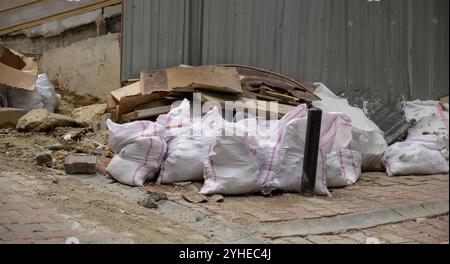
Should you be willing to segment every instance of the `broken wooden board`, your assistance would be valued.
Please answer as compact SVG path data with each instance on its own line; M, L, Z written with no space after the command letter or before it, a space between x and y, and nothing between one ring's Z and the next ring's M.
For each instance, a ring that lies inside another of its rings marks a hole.
M235 104L233 105L239 105L239 102L242 103L241 106L248 109L250 111L254 111L258 109L258 105L263 105L267 109L265 112L267 115L272 110L276 111L280 117L281 117L295 109L297 107L289 105L277 103L279 109L271 109L269 103L269 102L241 96L225 94L210 92L201 91L194 94L194 96L198 99L203 103L207 103L211 106L217 105L224 109L227 101Z
M140 95L141 93L140 86L140 82L136 82L129 85L118 89L111 92L110 93L119 103L121 99L125 97Z
M292 101L296 102L300 100L299 98L284 94L268 91L264 89L262 89L261 94L277 98L284 101Z
M141 105L151 102L160 100L164 98L167 94L166 92L157 92L159 93L154 93L146 95L140 95L124 97L120 100L119 105L120 103L120 108L119 115L122 115L130 112L135 110L135 109Z
M112 95L107 95L106 98L106 103L109 110L115 109L117 107L117 103L115 99L114 99Z
M149 94L153 92L162 91L187 92L192 92L196 89L206 89L210 91L219 92L238 94L242 93L242 89L238 73L235 68L228 67L206 66L202 66L198 67L177 67L164 70L155 71L141 72L141 94Z
M132 122L132 121L144 119L149 118L160 115L160 114L164 114L168 113L171 109L171 105L167 105L165 106L157 107L149 109L137 110L133 112L125 114L121 116L121 120L125 122Z

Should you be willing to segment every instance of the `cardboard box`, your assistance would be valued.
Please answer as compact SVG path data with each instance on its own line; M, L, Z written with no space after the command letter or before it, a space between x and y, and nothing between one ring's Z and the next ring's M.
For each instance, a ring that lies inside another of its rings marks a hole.
M0 85L4 85L9 87L22 89L27 90L34 90L38 74L38 63L36 58L31 57L27 57L4 46L0 45Z

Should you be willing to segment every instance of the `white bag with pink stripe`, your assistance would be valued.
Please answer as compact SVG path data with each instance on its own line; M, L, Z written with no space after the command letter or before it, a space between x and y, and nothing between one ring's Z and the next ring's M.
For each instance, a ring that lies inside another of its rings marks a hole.
M113 178L122 183L132 186L143 186L146 181L154 178L159 170L167 150L167 145L162 137L154 136L149 137L142 137L134 141L134 142L123 147L119 154L113 158L107 167L107 172L110 173Z

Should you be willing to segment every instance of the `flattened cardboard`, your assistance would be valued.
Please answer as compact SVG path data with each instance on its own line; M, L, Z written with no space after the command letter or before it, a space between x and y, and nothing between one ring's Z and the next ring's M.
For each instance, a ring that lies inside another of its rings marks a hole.
M4 85L9 87L27 90L34 90L38 74L38 64L36 59L31 57L26 57L16 52L11 50L4 46L0 46L0 85Z

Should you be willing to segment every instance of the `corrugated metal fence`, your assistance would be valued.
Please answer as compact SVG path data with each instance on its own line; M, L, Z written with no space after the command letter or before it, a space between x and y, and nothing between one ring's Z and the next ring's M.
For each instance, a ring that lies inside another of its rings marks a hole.
M408 99L430 99L448 94L449 82L448 72L449 44L449 0L234 0L124 0L122 74L123 79L137 78L141 70L156 69L183 64L197 65L202 64L231 63L252 65L276 71L305 82L321 81L336 92L348 92L368 89L389 104L404 97Z

